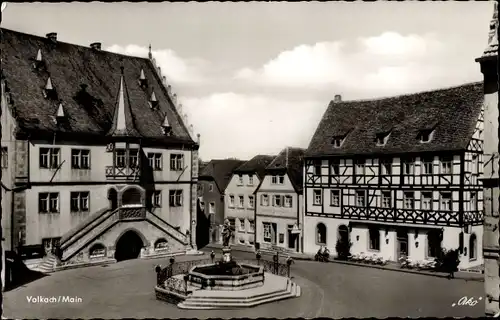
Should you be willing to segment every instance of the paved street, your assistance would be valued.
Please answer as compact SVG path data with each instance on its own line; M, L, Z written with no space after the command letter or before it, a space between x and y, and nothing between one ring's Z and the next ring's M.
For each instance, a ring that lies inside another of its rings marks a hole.
M132 260L110 265L61 271L27 284L4 294L4 316L10 318L142 318L151 317L155 318L268 317L284 318L289 317L329 317L333 318L348 317L432 317L461 316L478 317L484 315L484 301L482 300L474 306L451 306L464 296L478 298L484 296L484 282L455 280L362 267L358 267L332 263L320 263L309 261L296 261L292 268L294 279L302 288L302 297L261 306L249 309L204 311L194 310L181 310L174 306L155 299L154 290L155 280L154 265L167 263L168 259ZM28 297L74 296L83 299L78 303L62 303L38 304L28 302ZM236 252L232 255L238 258L252 258L253 254ZM178 257L178 261L189 259L199 259L199 257Z

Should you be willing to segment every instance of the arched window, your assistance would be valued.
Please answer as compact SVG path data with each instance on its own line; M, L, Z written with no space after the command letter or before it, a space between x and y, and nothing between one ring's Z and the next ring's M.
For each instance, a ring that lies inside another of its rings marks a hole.
M475 234L471 234L470 238L469 239L469 259L474 260L472 259L477 259L477 238Z
M112 188L108 190L108 194L109 206L110 206L112 210L117 208L117 191L113 188Z
M95 244L90 248L89 253L90 258L106 257L106 249L103 244L98 243L96 244Z
M168 248L168 243L166 239L162 238L160 238L155 242L154 247L155 250L167 250Z
M316 227L316 243L320 245L326 245L326 226L322 223L318 223Z
M142 203L142 195L140 190L136 188L130 188L126 190L125 190L122 195L122 205L126 206L127 205L141 205Z

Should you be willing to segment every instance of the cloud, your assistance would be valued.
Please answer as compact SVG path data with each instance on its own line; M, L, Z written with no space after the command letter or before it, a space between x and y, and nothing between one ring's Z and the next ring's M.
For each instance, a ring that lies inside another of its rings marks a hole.
M463 50L458 50L460 44L452 39L441 40L436 34L415 35L417 34L403 35L393 32L385 32L378 36L357 39L353 41L321 42L310 45L300 45L282 52L258 69L242 68L233 75L235 79L256 85L321 90L336 88L337 91L346 91L363 98L437 88L459 84L463 82L480 80L480 76L471 56L471 63L465 66L462 62L469 58ZM453 61L461 64L459 69L453 66Z
M187 59L179 57L177 53L169 49L162 49L158 50L152 50L152 53L157 65L161 68L162 72L167 78L169 81L173 81L175 83L198 83L204 81L204 72L207 67L207 63L201 59ZM143 57L147 57L149 49L138 45L131 44L126 46L113 45L105 49L108 51L129 55Z
M195 129L201 136L200 155L205 159L236 157L248 159L259 153L264 154L276 154L286 146L307 147L314 131L327 106L327 102L321 101L282 100L261 95L248 95L231 92L217 93L201 98L187 98L183 100L184 109Z

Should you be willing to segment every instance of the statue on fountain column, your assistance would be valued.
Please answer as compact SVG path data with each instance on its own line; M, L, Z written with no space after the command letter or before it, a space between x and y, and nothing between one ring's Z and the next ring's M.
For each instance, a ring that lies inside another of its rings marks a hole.
M223 247L229 247L229 242L233 234L233 230L228 219L225 219L223 227L222 235L223 239Z

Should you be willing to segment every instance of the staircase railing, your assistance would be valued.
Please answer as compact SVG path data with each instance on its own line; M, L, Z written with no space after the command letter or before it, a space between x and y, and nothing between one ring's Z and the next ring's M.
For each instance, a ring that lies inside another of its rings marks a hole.
M157 225L163 229L168 233L174 238L180 242L184 244L187 244L187 236L175 228L167 222L155 214L147 210L146 211L146 219L147 219L152 223Z
M139 219L145 219L165 232L184 245L188 245L187 236L178 230L167 222L143 207L122 207L114 210L106 209L101 210L79 225L66 234L61 242L58 256L64 261L70 258L95 238L115 223L119 221L123 221ZM92 233L90 239L85 235Z
M85 220L74 228L68 232L61 238L60 245L60 249L64 250L95 227L97 225L104 221L116 211L119 209L111 210L106 208L100 210L94 214L90 216Z
M102 219L101 222L92 227L88 232L83 233L80 237L76 238L69 244L63 249L62 256L63 261L67 260L77 253L80 250L91 242L97 236L98 236L113 224L119 221L119 210L113 210L110 215L106 215L106 219ZM85 236L92 232L92 234L89 239ZM110 223L104 223L104 221L108 221Z

